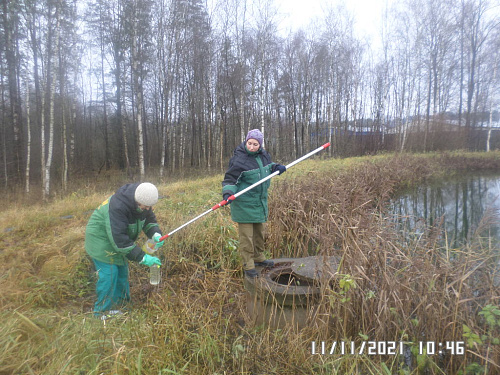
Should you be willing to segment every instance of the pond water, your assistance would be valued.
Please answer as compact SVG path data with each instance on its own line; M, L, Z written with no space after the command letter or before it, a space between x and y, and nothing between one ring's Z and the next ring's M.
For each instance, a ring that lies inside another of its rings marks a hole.
M439 227L443 231L442 242L452 248L461 246L477 232L482 237L490 238L497 248L500 242L500 175L467 175L451 180L445 180L425 186L419 186L392 200L389 207L391 213L399 228L407 234L417 235L421 234L427 225Z

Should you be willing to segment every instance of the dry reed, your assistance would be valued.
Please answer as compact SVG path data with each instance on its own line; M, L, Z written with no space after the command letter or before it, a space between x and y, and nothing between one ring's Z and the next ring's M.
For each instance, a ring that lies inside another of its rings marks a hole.
M321 320L318 340L362 340L367 337L372 341L404 341L407 349L415 351L418 342L464 341L463 325L467 325L472 331L487 335L498 334L498 326L495 332L487 332L487 326L477 317L483 307L492 304L497 307L500 295L492 280L493 266L499 259L498 248L484 245L484 241L474 240L461 249L454 249L452 258L438 244L437 239L441 233L439 225L428 228L418 240L412 241L400 234L385 214L385 203L396 191L442 174L449 166L466 165L470 168L475 163L464 163L464 157L442 156L437 165L431 160L406 155L375 162L368 161L347 171L332 175L325 173L310 174L306 180L277 185L270 208L269 241L277 257L303 257L315 254L337 257L340 261L337 272L325 280L321 304ZM469 362L477 362L491 371L499 370L500 352L498 345L487 344L470 348L466 356L445 355L426 358L427 364L418 363L418 355L413 355L413 360L397 365L395 369L414 369L431 373L455 373ZM348 275L354 280L352 288L344 294L338 283L343 275ZM487 166L498 165L498 161L490 161Z

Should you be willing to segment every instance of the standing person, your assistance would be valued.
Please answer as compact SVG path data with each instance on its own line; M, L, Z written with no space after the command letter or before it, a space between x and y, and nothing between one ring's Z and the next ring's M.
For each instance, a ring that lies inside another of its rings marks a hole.
M105 320L106 316L122 313L118 309L130 300L128 260L135 261L147 266L161 265L160 259L145 253L135 242L142 230L147 236L155 241L158 249L165 241L158 242L162 235L151 207L158 202L158 191L155 185L146 182L140 183L127 184L121 187L109 198L102 203L93 213L86 227L85 246L86 251L94 262L98 276L96 287L97 300L94 306L94 314Z
M254 278L258 276L255 266L273 267L274 263L265 259L264 250L264 237L265 223L268 217L268 189L270 185L269 180L261 184L242 195L231 203L230 197L240 191L278 170L280 174L286 171L286 167L272 162L269 153L262 148L263 140L263 133L257 129L249 131L244 142L237 146L231 159L222 184L223 190L223 199L231 204L231 219L238 223L239 239L239 249L245 275L250 278Z

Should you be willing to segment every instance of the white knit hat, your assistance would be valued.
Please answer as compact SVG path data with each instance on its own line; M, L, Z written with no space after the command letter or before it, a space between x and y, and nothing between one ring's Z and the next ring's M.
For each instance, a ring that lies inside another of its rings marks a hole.
M142 204L146 206L152 206L158 202L158 191L155 185L150 183L146 182L141 184L136 188L135 195L135 199L137 203Z

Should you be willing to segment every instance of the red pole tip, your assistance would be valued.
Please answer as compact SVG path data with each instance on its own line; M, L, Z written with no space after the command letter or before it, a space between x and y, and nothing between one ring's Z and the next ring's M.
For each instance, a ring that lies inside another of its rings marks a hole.
M215 210L227 204L227 201L223 200L222 201L212 207L212 210Z
M321 147L326 148L330 146L330 142L329 142L325 144Z
M169 234L167 234L163 236L158 240L161 241L162 241L168 238L169 236Z

